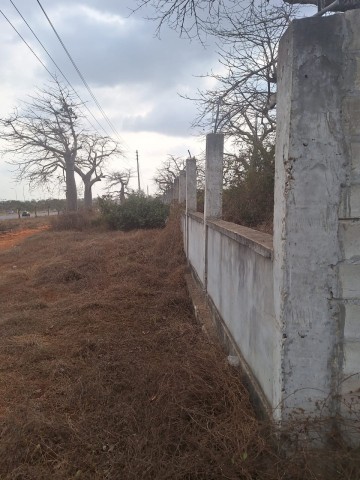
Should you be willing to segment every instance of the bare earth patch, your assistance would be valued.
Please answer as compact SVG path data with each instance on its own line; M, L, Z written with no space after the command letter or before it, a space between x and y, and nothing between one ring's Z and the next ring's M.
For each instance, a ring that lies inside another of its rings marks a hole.
M30 479L110 479L115 480L238 479L305 479L356 478L346 463L339 475L330 464L324 475L316 475L310 468L306 457L282 459L255 415L238 371L228 365L221 350L206 339L194 318L184 279L184 258L176 219L164 231L90 233L86 232L43 232L18 243L24 236L17 237L18 247L0 251L0 476L1 480Z
M13 232L7 232L0 235L0 251L8 249L17 245L21 243L27 238L48 228L42 225L42 227L34 228L33 229L21 230Z

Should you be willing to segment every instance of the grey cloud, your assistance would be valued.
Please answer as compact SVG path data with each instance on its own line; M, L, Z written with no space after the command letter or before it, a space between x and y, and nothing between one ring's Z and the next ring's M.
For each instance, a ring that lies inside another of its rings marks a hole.
M137 83L152 84L154 88L159 90L168 89L173 85L185 81L195 83L195 81L189 72L200 74L205 72L214 60L214 55L195 42L191 44L176 37L176 33L168 31L161 40L154 37L153 32L154 25L150 22L139 20L131 20L131 28L120 29L115 26L96 23L87 17L77 19L77 29L65 33L64 40L67 45L71 45L71 52L78 65L89 83L110 86L118 84L128 84ZM58 46L52 43L54 50ZM84 45L86 45L86 52L84 55Z
M216 57L214 44L207 50L198 42L190 42L179 38L175 32L164 29L160 40L154 36L156 23L144 20L141 16L133 16L125 22L125 28L115 22L106 24L91 17L81 7L93 8L102 13L119 15L125 18L134 2L119 0L89 0L81 2L66 0L55 2L48 0L42 0L42 4L52 18L57 29L87 81L93 87L115 87L120 85L129 91L136 92L135 103L140 104L150 99L154 106L153 110L144 117L128 116L112 120L128 131L150 131L174 135L185 135L189 133L189 125L195 114L195 106L190 102L180 99L177 94L185 84L188 90L194 91L201 81L193 76L206 73L214 63ZM25 0L17 0L16 4L26 17L73 85L80 91L80 81L36 3ZM37 52L42 52L20 20L18 26L35 47ZM60 6L68 6L68 11L64 10L65 18L53 17L52 13ZM53 66L46 56L42 55L49 69L54 71ZM12 12L12 18L16 18L16 13ZM44 82L39 79L39 87Z
M56 17L54 23L76 62L89 84L99 86L146 84L152 87L153 91L171 90L174 86L184 82L195 86L198 80L192 76L206 73L215 58L214 47L206 50L196 41L190 44L187 40L179 39L175 32L168 30L163 31L162 39L155 38L154 34L156 26L154 22L148 21L138 16L126 20L129 8L135 2L110 1L102 2L89 0L85 2L71 2L64 0L55 4L47 0L41 0L50 16L60 6L69 5L69 10L64 10L66 17L62 22ZM37 5L22 1L15 2L33 27L65 74L75 86L81 82ZM8 7L11 18L18 21L19 29L41 55L52 72L56 69L19 18L14 10ZM113 14L125 19L126 26L123 28L115 23L106 24L87 15L83 7L96 9L100 13Z
M186 136L191 134L190 124L196 113L195 106L192 102L175 97L174 99L164 98L155 104L157 105L146 115L142 116L124 116L122 123L122 130L140 132L144 131L149 132L155 132L173 136Z

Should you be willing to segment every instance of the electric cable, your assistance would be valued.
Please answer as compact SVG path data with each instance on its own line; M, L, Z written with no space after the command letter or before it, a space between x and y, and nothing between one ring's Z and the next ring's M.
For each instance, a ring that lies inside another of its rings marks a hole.
M4 13L0 8L0 12L6 20L18 35L37 59L41 64L44 68L55 81L55 77L54 76L49 70L39 57L16 28Z
M50 59L62 76L67 83L73 91L84 107L89 113L100 128L104 131L107 136L109 136L108 133L97 119L75 89L51 55L41 41L27 21L12 0L9 0L17 12L24 22L36 39ZM90 120L85 116L92 128L100 134L100 133Z
M109 126L120 142L121 139L115 128L102 108L99 102L89 86L87 82L72 57L61 38L54 26L52 22L41 3L39 0L37 1L47 20L59 41L68 57L73 65L79 76L92 98L102 114L104 118L107 122Z
M28 23L12 1L10 0L14 7L40 44L44 50L46 52L60 72L63 77L68 83L81 102L93 117L108 137L109 136L104 128L93 115L74 88L71 84L53 59ZM56 83L58 81L55 75L51 72L29 44L1 9L0 8L0 12L5 19L11 27L16 33L27 47L50 76ZM85 117L90 124L94 130L98 131L91 123L89 119L85 115ZM123 143L116 131L114 131L119 141Z

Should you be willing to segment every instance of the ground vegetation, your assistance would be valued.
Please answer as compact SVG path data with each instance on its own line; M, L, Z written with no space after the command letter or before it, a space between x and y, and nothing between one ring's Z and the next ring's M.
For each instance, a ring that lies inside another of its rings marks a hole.
M229 364L220 347L208 339L194 317L184 278L185 264L178 218L174 218L161 230L123 232L95 231L44 231L9 249L0 251L0 294L1 310L0 335L1 366L0 387L0 477L5 480L25 479L32 480L64 479L123 480L221 480L353 480L359 477L359 452L334 444L323 451L310 452L296 446L285 456L270 433L269 426L258 420L239 371Z

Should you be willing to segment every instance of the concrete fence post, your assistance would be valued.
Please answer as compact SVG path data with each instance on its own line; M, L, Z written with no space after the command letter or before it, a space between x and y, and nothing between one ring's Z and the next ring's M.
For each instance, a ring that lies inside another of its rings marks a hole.
M169 186L168 195L168 203L170 206L172 202L174 197L174 186L172 183L170 187Z
M173 190L173 201L177 203L179 200L179 177L177 177L174 179Z
M279 368L275 380L278 401L277 418L285 421L298 409L308 416L319 413L336 416L346 401L355 396L359 412L360 390L360 151L360 10L354 10L343 14L320 18L310 18L293 21L280 43L278 69L277 128L275 188L274 237L274 302L280 345L278 362Z
M213 133L206 136L206 153L205 176L205 188L204 215L205 219L214 218L221 218L222 214L222 195L223 173L223 160L224 138L224 134L215 134Z
M181 204L185 204L186 200L186 171L181 171L179 177L179 203Z
M185 228L186 236L185 241L186 245L185 249L187 260L189 257L189 211L197 211L197 206L196 171L196 158L188 158L186 161L186 201L185 224Z
M171 202L172 196L172 192L170 187L168 187L164 193L163 198L165 200L163 200L166 205L169 205Z
M204 217L204 240L205 244L204 249L204 290L207 291L208 252L208 228L207 221L210 219L214 219L221 218L222 214L222 196L223 174L223 161L224 139L224 135L220 134L210 133L206 137L205 179Z
M188 158L186 161L186 212L193 211L197 211L197 200L196 177L196 158Z

